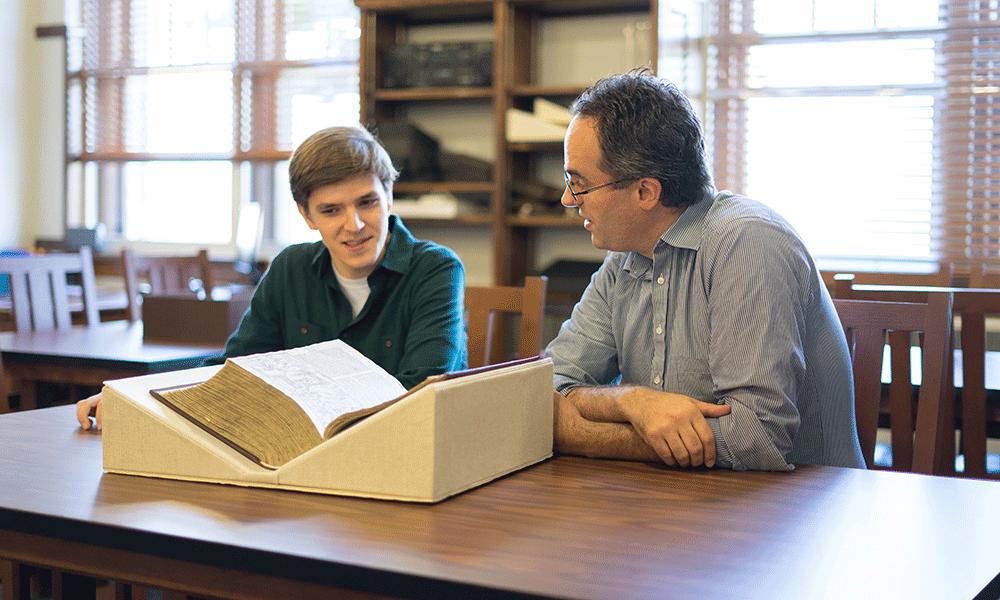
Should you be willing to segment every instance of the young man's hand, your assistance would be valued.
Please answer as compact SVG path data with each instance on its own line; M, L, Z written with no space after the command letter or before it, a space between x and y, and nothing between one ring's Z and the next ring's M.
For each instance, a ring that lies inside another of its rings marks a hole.
M89 430L93 425L89 417L94 416L96 420L96 428L99 432L102 428L102 398L100 392L83 400L78 401L76 407L77 418L82 429Z
M681 394L636 387L633 392L621 398L618 403L620 410L645 441L668 466L695 467L701 466L714 467L716 462L716 449L714 435L705 418L715 418L730 414L729 405L702 402Z

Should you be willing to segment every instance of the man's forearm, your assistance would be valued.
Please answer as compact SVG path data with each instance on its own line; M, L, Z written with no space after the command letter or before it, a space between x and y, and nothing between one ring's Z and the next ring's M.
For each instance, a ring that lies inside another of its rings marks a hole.
M622 385L620 386L594 387L578 387L569 391L566 397L574 404L584 418L593 421L607 423L628 423L628 420L620 408L620 401L628 395L636 386Z
M600 422L579 419L556 431L555 444L556 450L562 453L597 458L606 458L657 462L661 460L654 450L646 444L635 430L629 424Z

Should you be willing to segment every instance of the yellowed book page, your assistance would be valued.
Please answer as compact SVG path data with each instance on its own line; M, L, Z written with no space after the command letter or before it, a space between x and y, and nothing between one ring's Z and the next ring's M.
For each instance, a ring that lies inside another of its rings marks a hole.
M317 434L322 436L328 424L346 414L371 408L405 393L405 387L375 363L342 341L335 340L293 349L234 358L230 360L293 399L305 412L316 428Z

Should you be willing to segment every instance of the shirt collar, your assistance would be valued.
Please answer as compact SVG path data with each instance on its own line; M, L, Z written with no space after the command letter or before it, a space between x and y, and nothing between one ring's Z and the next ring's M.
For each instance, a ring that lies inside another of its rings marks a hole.
M389 215L389 230L391 234L385 254L376 269L384 268L404 275L410 269L414 246L416 241L412 235L397 215ZM311 264L321 276L332 270L330 252L320 240L316 245L312 259Z
M707 194L700 201L688 206L680 216L660 237L661 242L676 247L698 251L704 233L704 219L714 203L714 194Z
M714 203L714 192L707 192L701 201L688 206L680 216L660 237L660 242L654 252L663 244L698 251L704 232L704 219ZM652 269L653 261L649 258L637 252L629 252L622 265L623 270L636 278L642 277Z

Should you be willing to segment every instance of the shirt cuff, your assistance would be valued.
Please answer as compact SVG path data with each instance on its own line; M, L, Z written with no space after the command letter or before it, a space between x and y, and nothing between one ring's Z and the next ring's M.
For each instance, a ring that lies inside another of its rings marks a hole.
M738 402L734 402L727 398L724 402L731 407L731 414L722 417L706 419L716 438L717 464L739 471L749 470L792 471L796 467L786 461L776 447L755 413L748 407Z

